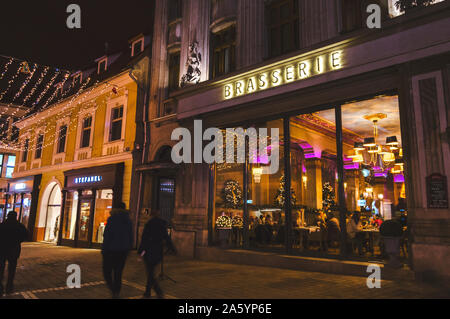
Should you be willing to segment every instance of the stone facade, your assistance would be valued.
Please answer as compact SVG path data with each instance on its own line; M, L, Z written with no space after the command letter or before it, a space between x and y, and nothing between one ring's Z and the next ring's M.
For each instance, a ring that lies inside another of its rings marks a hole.
M387 1L379 1L383 10L383 22L381 30L370 30L363 27L344 33L341 2L298 0L300 46L297 51L269 60L265 7L271 1L257 0L223 1L183 0L179 47L180 53L180 79L185 74L189 45L196 41L202 54L201 83L168 93L168 54L172 48L167 43L168 24L167 17L169 0L156 1L153 47L151 100L150 104L151 138L148 162L155 162L157 153L163 146L174 146L170 133L178 126L191 127L195 118L202 118L206 126L230 127L247 121L253 123L271 116L278 116L325 104L333 105L350 99L394 90L399 95L401 124L404 144L408 207L408 221L411 232L412 265L416 273L450 279L450 209L427 209L426 177L437 172L450 178L450 158L449 141L450 67L448 63L450 55L450 4L446 1L390 19L387 12ZM207 165L186 165L173 174L177 185L174 219L177 241L187 240L198 246L207 246L211 228L208 212L211 208L210 187L214 180ZM345 56L342 69L285 85L227 100L223 99L224 82L240 80L243 74L298 57L329 53L338 50ZM230 25L236 25L236 71L216 79L210 79L210 41L212 33ZM177 112L160 118L158 111L166 103L172 103ZM155 172L149 172L151 182L145 184L151 189L155 182ZM154 207L154 200L148 200L143 207ZM363 11L360 18L363 23L368 15ZM192 241L192 231L196 234Z

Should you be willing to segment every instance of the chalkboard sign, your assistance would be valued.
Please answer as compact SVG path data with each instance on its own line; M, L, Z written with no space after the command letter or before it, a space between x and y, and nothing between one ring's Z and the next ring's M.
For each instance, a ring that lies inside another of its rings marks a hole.
M431 174L427 179L427 188L428 208L435 209L447 209L449 208L448 204L447 177L440 174Z

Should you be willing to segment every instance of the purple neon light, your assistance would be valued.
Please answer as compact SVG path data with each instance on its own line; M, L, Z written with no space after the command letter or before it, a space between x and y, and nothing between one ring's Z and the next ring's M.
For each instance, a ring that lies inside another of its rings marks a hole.
M396 174L398 175L394 175L394 182L397 183L404 183L405 181L404 175L402 174Z

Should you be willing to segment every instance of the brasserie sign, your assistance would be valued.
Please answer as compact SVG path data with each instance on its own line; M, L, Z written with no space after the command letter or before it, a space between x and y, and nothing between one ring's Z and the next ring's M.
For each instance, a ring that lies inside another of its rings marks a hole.
M305 79L339 69L343 67L343 51L335 51L325 54L308 56L304 56L284 62L279 63L275 66L265 68L259 71L251 72L233 81L226 83L223 88L224 99L229 99L254 93L282 85Z

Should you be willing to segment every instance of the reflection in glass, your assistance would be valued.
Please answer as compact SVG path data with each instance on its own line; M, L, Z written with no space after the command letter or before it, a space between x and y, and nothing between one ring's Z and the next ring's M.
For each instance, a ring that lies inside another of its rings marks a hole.
M75 240L75 230L77 213L78 199L78 192L69 191L71 192L67 192L64 210L64 220L62 238L69 240Z
M89 238L89 231L90 215L92 199L82 199L81 202L80 216L79 225L79 229L78 240L81 241L85 241L87 242Z
M291 145L291 181L293 192L296 196L296 202L292 210L293 232L293 242L294 248L298 248L302 251L310 251L319 250L334 254L339 254L339 235L340 231L339 218L339 212L337 208L338 199L337 156L335 108L308 114L304 114L292 117L290 121Z
M99 190L96 193L95 211L94 218L92 240L93 243L103 243L103 236L106 225L107 220L109 217L112 209L113 197L113 190L109 189Z

